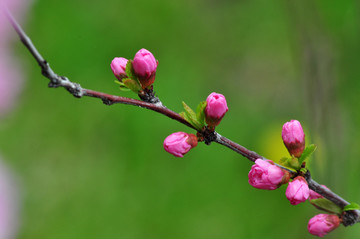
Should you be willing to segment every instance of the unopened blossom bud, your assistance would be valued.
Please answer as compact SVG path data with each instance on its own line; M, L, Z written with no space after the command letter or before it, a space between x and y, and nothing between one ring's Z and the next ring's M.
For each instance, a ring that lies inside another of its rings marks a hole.
M177 157L182 157L191 149L196 146L197 146L198 142L197 137L193 134L188 134L184 132L177 132L168 136L164 141L164 149L168 152L172 154Z
M309 220L308 225L308 231L313 235L321 237L325 236L328 233L337 228L340 224L340 220L338 216L336 215L322 214L318 214Z
M302 127L299 121L295 120L291 120L290 122L286 122L283 126L282 131L282 138L284 143L290 154L295 156L295 157L299 158L303 152L305 147L305 135L303 131Z
M157 61L151 52L145 49L140 49L136 54L133 60L133 68L135 73L138 77L144 89L154 83L156 70L158 65Z
M127 76L125 71L128 60L124 58L120 57L117 57L113 59L110 65L113 73L118 80L121 81L122 81L122 79L127 77Z
M283 184L288 182L289 178L289 175L287 171L283 170L277 166L273 164L273 162L269 160L266 161L261 159L257 159L251 169L248 175L249 180L249 184L258 189L274 190L276 189Z
M290 181L286 190L286 196L292 205L296 205L307 200L309 197L309 189L308 185L306 181L303 177L299 176L298 175L291 183Z
M317 199L319 198L323 198L323 196L310 189L309 198L309 200ZM325 185L321 185L322 187L328 189Z
M206 122L209 126L214 127L218 125L221 121L225 114L228 110L227 103L225 97L221 94L220 94L213 92L207 97L206 101L207 103L205 109L205 116Z

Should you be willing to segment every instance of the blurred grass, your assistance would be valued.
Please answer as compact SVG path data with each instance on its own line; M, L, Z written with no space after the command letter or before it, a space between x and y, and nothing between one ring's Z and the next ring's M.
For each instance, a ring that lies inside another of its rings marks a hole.
M131 93L118 91L109 64L114 56L132 58L137 50L144 47L153 52L159 63L155 88L162 101L170 108L180 113L182 99L193 107L214 91L225 94L230 110L217 130L222 134L268 157L287 154L281 144L281 125L294 117L301 121L321 143L322 148L316 159L328 162L340 161L343 166L339 172L331 171L330 166L313 164L315 177L344 195L346 199L359 202L359 126L359 81L360 71L357 60L359 44L359 5L354 1L317 1L314 11L319 16L322 30L327 40L333 43L336 74L335 99L343 128L340 134L330 127L331 133L339 136L339 147L332 147L323 132L315 127L316 116L312 114L309 92L319 89L309 89L302 79L307 66L303 61L303 50L306 46L299 36L303 34L294 21L313 23L304 15L295 15L285 1L265 0L220 1L212 0L184 1L146 0L126 1L105 0L101 2L77 0L48 1L38 0L34 4L25 27L35 44L57 73L67 76L84 87L113 94L134 97ZM307 204L292 207L284 196L285 186L273 192L257 190L248 185L246 177L252 163L220 145L200 145L182 159L177 159L165 152L162 147L163 139L172 132L183 130L191 132L183 126L158 114L134 107L122 105L105 106L95 99L75 99L62 89L46 89L47 80L42 77L36 64L21 44L15 43L16 51L23 60L28 79L17 109L4 121L0 137L1 150L21 178L23 193L23 220L19 238L158 238L289 238L308 238L307 222L317 211ZM359 238L358 227L341 228L332 233L333 238ZM308 1L291 1L296 8L303 7L305 13L309 8ZM341 181L329 183L334 173L339 173ZM341 159L327 152L333 148L341 155ZM321 106L328 107L329 102L324 101Z

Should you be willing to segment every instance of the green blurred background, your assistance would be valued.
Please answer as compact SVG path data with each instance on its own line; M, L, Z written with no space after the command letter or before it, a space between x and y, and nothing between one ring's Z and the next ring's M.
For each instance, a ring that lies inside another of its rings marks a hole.
M132 93L119 91L109 65L114 56L130 58L141 48L149 49L159 61L155 90L164 103L175 111L180 112L182 99L193 108L213 91L225 94L230 110L218 128L219 133L273 160L288 155L281 141L281 125L291 119L298 119L306 130L307 142L319 145L311 166L314 179L326 185L350 201L360 202L359 146L360 128L360 70L358 57L360 52L360 3L355 0L189 0L178 1L158 0L112 0L96 1L74 0L37 0L33 4L24 27L39 50L58 74L65 75L86 88L129 97L136 97ZM228 149L215 144L208 146L201 144L181 160L163 151L162 143L166 136L177 131L193 132L184 126L161 115L131 106L121 105L105 106L98 100L90 98L76 99L62 89L47 89L48 80L41 76L38 66L24 47L17 41L14 46L28 78L17 107L1 124L0 142L2 153L19 177L22 191L22 221L18 239L60 238L188 239L253 238L312 238L306 228L308 220L318 212L308 202L292 207L286 198L284 186L275 191L256 190L249 185L247 175L252 163ZM359 238L360 226L340 227L326 238Z

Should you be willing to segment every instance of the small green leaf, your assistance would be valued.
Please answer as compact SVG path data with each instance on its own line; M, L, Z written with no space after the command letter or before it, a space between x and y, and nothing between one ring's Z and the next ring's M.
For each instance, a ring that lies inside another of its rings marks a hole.
M195 112L184 102L182 102L185 112L181 112L180 115L196 129L199 130L201 130L202 126L201 125L197 120L197 118Z
M301 172L305 175L307 173L307 169L305 168L301 168L300 171Z
M203 126L198 122L197 117L194 111L184 102L182 102L183 106L185 111L186 117L185 119L196 128L196 129L201 130Z
M317 147L316 145L312 144L307 146L299 159L299 163L300 165L310 157L315 151Z
M201 124L202 128L205 126L205 108L207 104L207 102L205 101L201 102L200 102L197 108L196 116L199 123Z
M125 85L123 83L118 80L114 80L115 83L121 85Z
M137 93L142 89L139 83L135 80L128 78L122 80L125 86L134 92Z
M120 86L120 90L126 92L130 91L130 89L125 86Z
M360 205L359 205L356 203L353 202L348 205L344 207L343 211L358 210L360 209Z
M279 164L283 165L284 167L286 163L289 159L288 157L284 157L279 160Z
M130 90L124 83L117 80L114 81L114 82L119 85L120 85L120 90L125 91L130 91Z
M182 103L185 111L187 113L193 118L196 119L196 115L194 111L183 101Z
M300 166L299 162L298 164L298 159L294 157L290 158L286 157L284 157L279 160L279 164L283 166L292 170L297 170L295 171L299 170Z
M189 118L187 113L183 112L179 113L182 118L183 118L193 126L196 128L196 124Z
M133 68L132 61L133 60L128 60L125 70L126 74L129 77L127 78L136 79L137 77L135 75Z
M333 213L336 214L341 215L342 211L342 209L338 206L332 202L327 199L323 198L320 198L316 199L310 200L310 203L317 208L321 210L325 211L329 213Z

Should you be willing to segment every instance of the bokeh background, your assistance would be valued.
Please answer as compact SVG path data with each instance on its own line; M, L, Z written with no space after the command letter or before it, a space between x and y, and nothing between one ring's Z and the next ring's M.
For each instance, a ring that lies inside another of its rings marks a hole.
M32 1L23 26L39 50L58 74L65 75L86 88L129 97L137 97L131 93L119 91L109 66L112 59L118 56L130 58L141 48L149 49L159 61L155 90L164 103L174 111L181 112L181 100L194 107L214 91L224 94L228 100L229 111L218 128L219 133L275 161L288 154L281 142L281 125L291 119L298 119L306 130L307 142L317 144L319 148L310 164L314 179L326 185L350 201L360 202L360 123L360 69L359 65L360 41L360 3L355 0L173 0L111 0L95 1L73 0ZM90 98L76 99L63 89L47 89L48 80L42 76L36 63L19 41L13 41L12 48L20 61L16 67L24 76L23 89L12 111L0 120L0 150L7 165L17 175L21 200L20 225L17 238L25 239L42 238L62 239L67 238L177 239L264 238L312 238L306 228L308 220L319 212L308 203L293 206L286 200L284 186L274 191L257 190L249 185L247 175L252 162L217 144L209 146L201 144L181 160L163 151L162 143L166 136L177 131L193 132L184 126L161 115L137 107L122 105L105 106L98 100ZM360 226L340 227L326 238L359 238Z

